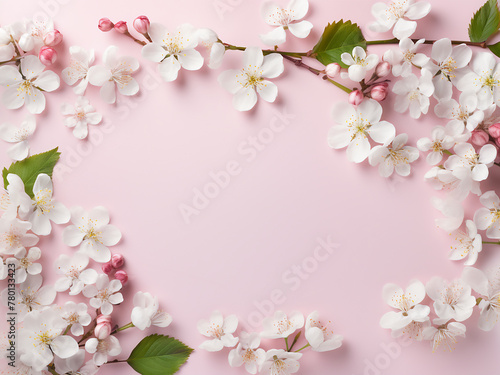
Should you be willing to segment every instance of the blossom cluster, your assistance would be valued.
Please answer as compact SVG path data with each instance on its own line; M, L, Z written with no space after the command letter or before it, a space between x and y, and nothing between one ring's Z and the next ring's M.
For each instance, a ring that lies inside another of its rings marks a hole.
M309 348L314 351L319 352L331 351L341 347L343 338L341 335L334 333L331 323L320 320L319 314L316 310L305 318L303 314L297 311L293 312L289 315L282 311L276 311L273 316L264 319L262 323L263 328L262 332L251 332L241 331L238 336L234 336L238 326L238 318L234 315L224 316L218 311L214 311L208 319L203 319L198 322L198 332L210 339L201 344L199 348L212 352L220 351L226 348L232 348L227 356L230 367L239 367L244 366L246 371L251 374L273 374L288 375L298 372L300 365L299 361L303 355L302 350ZM262 341L267 339L271 340L284 339L285 348L276 348L276 346L266 350ZM302 335L302 331L307 343L296 350L293 350Z
M103 206L87 211L80 207L69 208L53 198L53 186L51 178L45 173L39 173L33 186L32 197L26 193L24 181L18 175L11 173L7 175L8 186L0 192L0 281L7 283L11 279L15 285L14 289L5 288L0 294L2 302L17 318L16 340L2 338L2 347L15 346L15 359L9 358L10 363L14 363L16 373L37 374L48 371L54 374L77 373L84 375L92 375L98 372L99 367L122 352L117 333L133 326L143 330L151 326L166 327L173 321L169 314L159 309L158 299L149 293L137 292L133 298L134 307L131 313L131 322L120 327L114 321L113 314L116 306L124 301L123 287L129 278L124 267L124 257L118 253L112 254L109 247L117 244L121 238L121 232L109 223L109 213ZM42 268L42 251L37 245L41 236L50 236L54 225L68 224L62 234L64 244L79 249L69 254L62 254L55 260L53 269ZM55 273L58 277L53 285L43 284L44 275ZM2 350L2 355L8 355L10 351ZM94 266L102 262L101 268Z
M383 290L383 298L388 305L396 310L387 313L380 319L380 325L384 328L392 330L393 337L399 337L405 335L417 341L429 341L434 352L439 348L452 350L459 337L465 337L466 329L464 322L473 315L473 309L477 306L480 311L478 326L481 330L488 331L492 330L497 322L500 314L500 308L498 301L500 294L500 275L498 271L492 272L489 276L479 269L466 266L460 278L450 282L439 277L435 277L428 281L426 285L417 280L412 281L405 290L394 284L386 284ZM434 313L431 321L431 303ZM424 303L427 299L428 304Z

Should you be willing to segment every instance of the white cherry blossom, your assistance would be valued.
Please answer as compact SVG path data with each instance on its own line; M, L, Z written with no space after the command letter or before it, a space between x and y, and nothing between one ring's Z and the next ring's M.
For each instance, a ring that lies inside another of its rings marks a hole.
M353 50L352 54L346 53L342 53L341 59L344 64L348 66L348 73L342 72L341 77L345 79L348 78L355 82L359 82L366 78L367 72L373 69L378 65L379 59L378 55L374 54L367 55L365 50L362 47L356 46Z
M234 315L230 315L224 318L222 314L218 311L214 311L211 315L210 320L202 319L198 322L197 327L199 333L209 338L209 339L201 344L199 348L212 352L221 350L225 347L234 347L238 342L238 338L233 336L233 334L236 330L238 325L238 318Z
M105 51L103 57L104 66L93 66L89 69L87 74L90 84L101 87L100 91L101 97L106 103L115 103L116 99L116 88L120 94L127 96L135 95L139 90L139 84L132 76L139 67L139 64L136 58L126 56L118 57L118 47L114 46L110 46Z
M76 95L83 95L85 92L88 85L88 72L95 59L94 50L87 50L78 46L72 46L69 48L70 56L70 66L62 70L62 78L66 84L72 86L79 81L81 82L73 88Z
M456 245L452 247L449 258L452 260L459 260L468 257L468 258L463 265L469 266L473 265L476 261L478 257L478 253L482 251L482 236L478 233L477 228L475 224L472 220L466 220L466 232L459 230L455 235L455 241Z
M262 50L256 47L247 47L243 54L243 68L238 70L229 70L224 72L219 76L218 80L222 87L230 93L234 95L233 100L233 104L234 108L240 111L247 111L253 108L257 102L257 92L263 100L273 103L276 99L278 94L278 89L276 85L267 79L276 78L284 72L283 56L275 53L264 56Z
M379 172L382 177L388 177L392 175L394 171L401 176L407 176L410 174L411 168L410 164L419 158L419 153L417 149L410 146L406 146L408 139L408 134L401 134L396 136L390 145L386 146L383 145L375 146L372 150L369 156L369 164L373 166L379 165Z
M424 17L430 12L431 6L428 2L409 0L394 0L388 4L380 2L375 3L372 7L372 13L376 20L375 22L369 25L369 29L375 32L386 32L393 28L393 36L399 39L409 38L416 31L417 23L414 21Z
M320 320L318 311L314 311L306 318L305 327L305 337L314 351L321 352L334 350L338 348L342 345L343 336L334 333L333 329L331 327L331 320L326 324Z
M370 154L371 147L368 136L377 143L386 144L390 143L394 139L395 133L395 129L393 125L386 121L381 121L382 112L382 108L380 104L374 100L370 99L365 99L359 106L355 107L345 102L340 102L335 105L333 112L334 119L337 124L330 129L328 136L328 142L331 148L338 149L347 147L347 156L350 161L357 163L364 161Z
M18 161L25 159L28 156L30 147L28 141L29 138L33 135L36 128L36 121L34 116L29 116L17 127L7 123L0 125L0 139L13 144L7 151L7 155L12 159Z
M152 42L145 45L142 50L142 56L149 60L159 63L159 70L160 74L165 81L170 82L176 80L181 67L191 71L200 69L203 65L204 60L200 53L195 49L199 43L197 31L192 25L184 24L179 27L173 32L169 32L163 25L153 22L150 26L149 32Z
M481 204L484 206L476 211L474 217L474 221L478 229L482 230L486 230L486 237L494 239L500 239L500 199L497 194L493 191L488 191L481 196L480 199Z
M412 66L420 67L420 68L427 64L429 57L422 53L417 53L419 46L425 42L425 39L420 39L414 43L410 38L405 38L399 41L399 49L392 49L388 50L384 53L383 60L391 64L392 66L392 72L395 77L406 77L412 73Z
M75 105L63 104L61 108L61 113L65 116L64 123L66 127L73 128L73 134L76 138L85 139L88 134L88 125L96 125L100 123L102 119L102 115L96 111L87 98L81 96L77 98Z
M281 338L286 338L293 334L296 330L301 329L304 325L304 318L303 314L297 311L292 312L289 318L286 313L282 311L276 311L272 317L268 317L264 319L262 323L263 327L263 330L260 335L264 338L274 339Z
M89 257L82 253L76 253L71 257L65 254L61 254L55 262L55 269L57 274L61 274L64 275L55 282L54 287L59 293L70 289L69 295L76 295L80 293L86 285L94 284L97 280L98 276L97 272L93 269L86 269L89 262Z
M8 65L0 67L0 85L7 86L7 88L3 93L2 99L5 106L9 109L16 109L26 105L27 110L33 114L38 114L44 111L46 100L43 92L51 92L59 88L60 82L59 76L55 73L51 71L44 71L45 67L36 56L28 55L22 58L20 66L20 70L16 67Z
M308 21L302 20L304 21L296 22L296 21L300 20L307 14L309 7L308 0L291 0L287 7L283 8L273 1L268 1L263 4L261 13L264 20L267 24L275 27L276 28L267 34L259 35L263 43L270 46L274 46L282 44L286 41L286 30L289 30L292 34L298 38L305 38L309 35L313 25Z
M122 283L118 280L115 279L110 281L108 275L103 274L99 274L95 284L88 285L83 288L82 292L85 297L90 298L89 304L96 309L100 309L102 314L109 315L113 312L113 305L123 302L123 295L119 292L122 287Z

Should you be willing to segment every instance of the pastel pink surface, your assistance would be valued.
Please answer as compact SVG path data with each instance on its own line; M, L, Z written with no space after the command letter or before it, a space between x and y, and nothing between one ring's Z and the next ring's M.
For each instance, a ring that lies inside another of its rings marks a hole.
M204 339L196 330L196 322L218 308L225 314L237 314L250 330L249 319L262 311L264 306L285 311L320 312L321 316L334 322L335 331L346 338L341 349L328 353L306 353L302 360L300 374L411 374L452 372L456 374L494 373L497 368L498 328L488 334L476 328L477 313L467 324L467 339L461 339L452 353L432 353L428 341L401 348L379 324L379 319L389 309L380 298L383 285L391 281L406 286L413 277L425 282L436 274L451 279L460 276L464 264L447 260L450 238L434 226L434 219L440 216L429 201L436 194L422 179L429 167L421 156L410 178L381 178L376 168L348 163L344 151L332 151L327 144L327 132L332 125L331 108L336 101L346 100L345 94L307 72L286 63L286 72L276 81L280 94L276 104L260 102L251 113L238 113L231 107L231 97L217 84L218 71L183 72L175 83L160 82L154 63L141 59L139 46L115 33L102 33L96 28L100 17L126 20L131 28L134 17L144 14L172 29L184 22L215 29L222 40L239 45L260 45L258 34L271 30L260 18L260 1L101 1L24 1L22 7L0 2L2 25L35 14L49 13L64 36L64 50L56 64L58 71L68 63L68 46L77 45L96 50L98 64L107 45L117 44L123 54L139 57L141 69L137 76L142 91L137 98L120 97L117 106L106 105L99 97L97 88L90 86L86 95L105 119L104 125L89 128L93 141L79 141L63 126L60 106L77 98L64 83L59 91L47 95L48 108L37 120L37 130L31 142L32 154L59 146L62 153L61 165L68 167L54 176L56 197L68 206L81 205L89 209L102 204L111 212L111 222L125 234L122 242L111 250L125 255L129 282L125 288L126 300L117 310L117 323L129 323L133 293L146 290L159 297L161 304L175 319L169 328L146 331L173 335L195 349ZM307 17L315 26L310 37L304 40L289 37L286 50L306 51L312 48L327 23L342 18L360 23L368 40L389 37L368 32L373 1L360 0L327 2L310 0L311 9ZM415 37L467 39L467 28L471 15L484 1L458 2L451 0L433 1L431 14L419 23ZM179 211L182 204L192 205L195 189L202 189L233 160L241 170L188 224ZM244 374L244 369L229 368L226 351L212 354L197 349L179 374ZM393 98L383 103L386 120L395 123L398 133L407 132L413 145L442 121L430 115L418 121L392 112ZM62 227L58 227L51 238L40 241L46 270L60 253L74 253L61 240ZM318 240L329 238L339 245L331 255L313 266L309 258L314 256ZM140 331L120 333L124 359L142 336ZM477 266L487 268L498 264L499 257L493 248L484 249ZM273 134L273 139L250 160L248 141ZM2 118L18 124L27 111L8 111L1 107ZM222 69L239 68L241 54L229 52ZM125 364L105 366L102 374L133 373ZM280 124L284 113L290 116L281 131L264 130ZM0 165L8 165L5 142L1 144ZM281 302L270 305L270 297L281 290ZM297 266L306 266L300 277L290 278ZM214 10L217 4L227 4L223 15ZM491 188L499 183L496 176L486 184ZM371 49L380 53L385 47Z

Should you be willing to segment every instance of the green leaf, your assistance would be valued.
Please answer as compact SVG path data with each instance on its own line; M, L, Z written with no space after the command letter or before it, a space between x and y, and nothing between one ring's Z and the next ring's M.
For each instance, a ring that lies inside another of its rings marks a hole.
M492 45L488 45L488 48L498 57L500 57L500 42L497 43Z
M470 40L473 42L479 43L484 42L496 32L497 32L500 26L500 12L498 7L497 0L487 0L487 2L476 12L472 18L468 29Z
M127 360L127 362L134 370L143 375L170 375L176 373L179 369L188 359L193 349L172 337L155 334L144 338L134 349Z
M8 169L4 168L2 173L4 182L4 188L7 188L8 184L7 177L8 174L15 174L19 176L24 183L26 193L32 198L34 197L33 188L35 182L38 175L43 173L52 176L53 170L55 165L59 159L60 155L57 148L47 151L47 152L31 156L21 161L13 163Z
M329 24L325 29L319 41L314 47L312 51L317 60L326 65L333 63L338 63L344 68L348 67L341 61L341 54L346 52L351 54L355 46L359 46L366 50L366 41L358 25L349 21L340 20L340 21Z

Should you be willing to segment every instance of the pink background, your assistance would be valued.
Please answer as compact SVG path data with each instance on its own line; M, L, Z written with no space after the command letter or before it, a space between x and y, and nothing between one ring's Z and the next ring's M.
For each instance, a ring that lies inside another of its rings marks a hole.
M277 103L273 105L261 101L251 113L239 113L231 107L231 96L217 84L218 71L182 72L177 82L157 84L156 64L141 59L139 46L114 33L103 34L96 27L99 17L130 21L142 13L172 28L184 22L215 29L223 40L238 45L260 45L258 34L271 30L260 18L260 1L219 0L143 1L53 0L24 0L21 6L0 2L1 23L6 24L25 16L50 14L64 35L64 50L73 44L95 49L99 64L105 47L116 43L123 53L140 58L141 70L136 77L141 85L141 94L135 98L120 97L118 105L108 106L99 97L97 88L90 86L87 96L105 119L105 124L90 129L92 141L79 141L63 125L59 107L66 102L73 103L77 96L64 83L57 92L46 95L48 104L31 143L33 154L59 146L66 169L55 175L56 198L69 206L106 206L124 235L123 241L111 250L125 254L130 281L125 288L126 302L116 310L118 324L128 323L133 294L141 289L159 296L162 305L174 318L173 325L157 332L174 335L195 349L204 339L196 330L196 322L218 308L225 314L236 313L248 328L248 317L258 315L260 306L288 311L299 310L305 314L318 309L345 338L343 348L329 353L305 352L300 374L411 374L451 372L461 374L496 372L500 339L497 328L489 334L476 329L477 313L467 323L467 339L459 342L454 353L431 353L429 342L392 346L393 357L386 356L383 347L395 342L377 323L388 308L381 299L382 285L391 281L405 286L415 276L425 282L435 274L450 278L459 277L464 265L447 260L450 237L434 227L434 219L441 214L431 207L430 198L437 195L422 179L428 167L422 157L410 178L381 179L376 168L348 163L344 151L332 151L327 144L327 133L332 124L331 109L334 102L347 99L343 92L286 62L286 72L275 81L280 89ZM315 26L310 37L303 41L290 37L285 50L307 51L314 45L328 21L350 19L361 24L368 40L390 37L371 33L365 27L372 19L370 10L373 0L312 1L308 18ZM433 12L419 24L415 37L466 39L470 16L484 1L432 0ZM192 203L194 189L202 189L212 181L210 174L224 169L229 161L239 162L240 172L189 224L180 216L179 205ZM243 374L245 370L228 367L227 351L211 354L198 349L179 374ZM419 137L428 136L434 124L445 124L431 115L420 121L392 113L392 98L384 103L385 119L395 123L398 133L408 132L413 146ZM250 162L239 147L251 137L268 135L271 122L280 123L275 114L285 112L294 116ZM75 251L62 243L60 226L51 237L40 242L47 270L58 255ZM329 237L340 246L326 260L315 264L309 262L319 239ZM125 358L141 337L139 330L119 334L124 350L120 358ZM480 255L478 266L484 269L498 263L497 249L487 248ZM2 118L18 124L27 111L7 111L1 107ZM229 52L222 69L239 68L242 55ZM290 270L304 262L308 271L292 283ZM101 373L134 372L126 364L109 366ZM69 59L67 52L60 54L56 72L65 67ZM215 11L215 4L231 4L222 16ZM271 295L277 290L284 295L269 307ZM0 153L0 165L9 165L5 152ZM488 183L500 182L497 176Z

